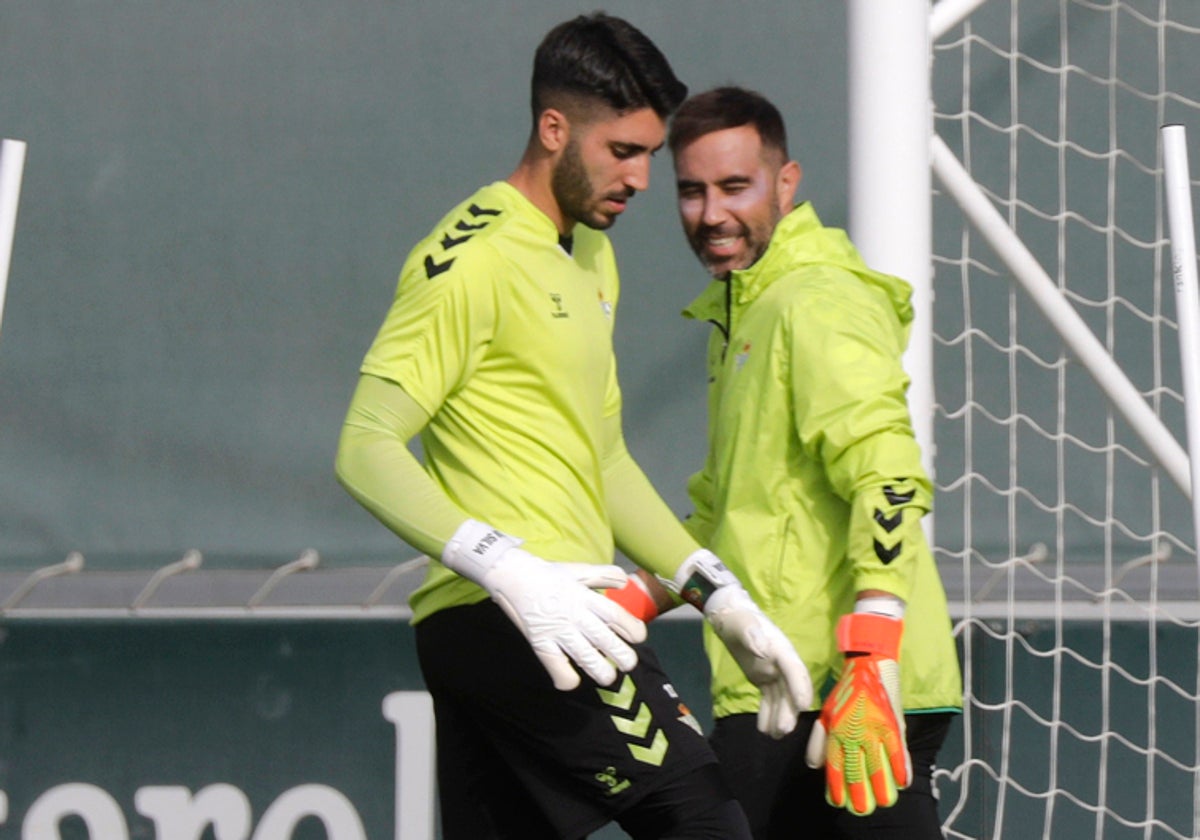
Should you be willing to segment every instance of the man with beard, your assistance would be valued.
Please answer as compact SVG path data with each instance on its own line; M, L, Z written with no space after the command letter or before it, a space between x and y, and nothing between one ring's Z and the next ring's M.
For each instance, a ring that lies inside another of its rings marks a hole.
M707 359L709 447L704 467L688 483L695 510L685 524L702 544L719 554L795 646L826 699L821 711L805 712L790 736L772 741L754 730L761 695L706 631L706 647L713 673L714 748L758 840L804 837L925 840L942 837L932 778L934 759L962 702L960 672L943 588L919 521L932 505L932 487L922 467L905 397L908 381L900 362L913 314L908 283L868 268L842 230L823 227L811 203L793 204L802 169L788 154L784 123L776 107L757 93L728 86L696 95L678 108L668 142L674 157L679 215L689 243L713 279L684 315L713 325ZM627 586L615 600L643 602L636 610L644 619L673 602L649 580Z
M722 780L709 747L644 641L645 625L592 588L621 586L625 575L612 562L615 545L697 606L767 697L764 730L782 736L811 701L811 686L800 658L731 574L681 526L630 456L623 441L612 338L619 283L607 230L635 193L648 187L650 157L665 141L665 120L687 93L656 46L626 21L599 13L566 21L546 35L535 56L532 84L533 127L523 156L509 179L485 186L449 213L410 254L401 273L396 298L364 361L339 444L336 473L349 492L400 537L432 558L426 578L411 598L420 666L435 705L442 828L446 840L579 838L614 819L634 838L750 838L744 816ZM427 464L423 467L406 447L419 432Z

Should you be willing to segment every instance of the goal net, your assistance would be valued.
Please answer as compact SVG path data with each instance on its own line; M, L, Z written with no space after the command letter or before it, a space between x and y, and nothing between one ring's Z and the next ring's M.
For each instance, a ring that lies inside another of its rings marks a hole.
M1198 573L1189 489L1179 342L1163 184L1159 126L1182 122L1196 150L1200 135L1200 1L993 0L935 5L931 18L933 128L932 275L931 296L936 556L956 610L956 631L963 652L965 707L960 740L945 750L936 780L948 837L1188 838L1200 835L1200 709Z

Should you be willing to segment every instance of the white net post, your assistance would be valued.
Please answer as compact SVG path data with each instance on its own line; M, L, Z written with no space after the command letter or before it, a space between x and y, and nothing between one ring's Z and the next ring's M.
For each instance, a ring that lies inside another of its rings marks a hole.
M0 325L2 323L13 244L18 206L24 167L26 144L20 140L4 139L0 143Z
M914 428L928 472L933 476L933 379L931 328L932 286L929 138L931 129L929 79L928 0L851 0L847 3L848 37L848 234L870 267L901 277L913 286L914 319L903 364L911 380L908 396ZM932 529L932 516L925 525Z
M1182 125L1169 125L1162 128L1164 182L1172 255L1172 267L1179 327L1179 340L1190 464L1194 537L1200 540L1200 452L1200 296L1198 290L1195 233L1186 127Z
M1161 129L1165 197L1168 216L1172 257L1171 265L1174 282L1189 454L1194 538L1200 546L1200 458L1200 301L1198 297L1194 218L1192 207L1186 127L1182 125L1168 125ZM1193 831L1200 834L1200 795L1193 802ZM1200 757L1200 703L1196 715L1196 753ZM1198 667L1197 693L1200 697L1200 667ZM1200 564L1200 550L1196 560Z

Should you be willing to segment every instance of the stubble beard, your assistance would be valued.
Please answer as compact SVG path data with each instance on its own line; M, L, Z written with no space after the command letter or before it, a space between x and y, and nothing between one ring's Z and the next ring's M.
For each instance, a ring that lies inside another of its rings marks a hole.
M596 230L606 230L615 223L615 216L601 213L594 209L596 195L585 168L578 144L573 141L569 141L560 160L553 170L551 181L552 192L564 217Z
M712 277L719 279L727 279L731 271L748 269L757 263L768 249L774 230L782 219L782 214L772 205L769 224L761 229L754 229L742 224L737 234L745 243L747 257L732 265L727 258L714 261L706 254L705 247L708 231L703 229L690 238L690 244L694 252L702 264Z

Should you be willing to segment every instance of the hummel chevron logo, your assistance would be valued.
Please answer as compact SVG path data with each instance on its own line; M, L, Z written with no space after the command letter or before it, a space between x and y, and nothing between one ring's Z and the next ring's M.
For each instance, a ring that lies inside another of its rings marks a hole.
M614 725L620 733L640 738L644 738L649 730L652 719L649 706L645 704L640 704L637 715L632 720L621 717L615 715L611 716Z
M476 231L483 229L490 223L489 219L476 224L460 221L456 223L455 229L467 233L463 236L453 236L449 233L444 234L440 242L444 251L468 241ZM454 262L454 257L442 263L437 262L432 255L427 255L424 262L427 277L430 281L437 276L449 270ZM478 218L482 216L499 216L502 211L478 207L480 206L473 204L468 207L468 213L473 217Z
M636 713L632 719L618 715L609 715L615 727L622 735L643 740L652 729L653 719L649 704L637 703ZM661 765L670 744L664 730L656 729L653 739L648 746L632 743L626 745L634 759L639 762L656 766ZM614 691L597 688L598 695L605 704L620 710L628 712L634 708L636 696L636 687L631 678L625 674L619 687Z
M454 257L443 263L438 263L433 259L432 255L427 255L424 262L427 278L430 280L450 269L454 261Z
M897 488L892 485L886 485L883 489L884 494L890 504L895 505L899 505L906 504L912 501L915 496L915 489L910 489L906 490L902 488Z
M650 746L646 747L630 743L628 747L635 760L654 766L661 766L669 745L665 732L659 730Z
M898 557L902 549L902 542L898 542L890 548L885 546L877 540L873 540L873 544L875 553L877 557L884 565L888 565Z
M902 523L902 511L897 511L893 517L887 517L882 510L876 509L873 516L876 523L886 532L890 533Z
M468 234L460 237L453 237L448 233L443 236L440 243L443 249L447 250L468 241L472 236L472 234Z
M630 710L636 694L636 688L629 676L625 675L619 688L615 692L599 688L597 690L602 700L606 704L626 711Z

